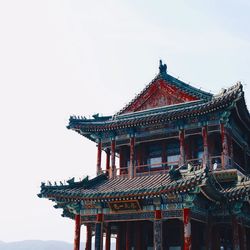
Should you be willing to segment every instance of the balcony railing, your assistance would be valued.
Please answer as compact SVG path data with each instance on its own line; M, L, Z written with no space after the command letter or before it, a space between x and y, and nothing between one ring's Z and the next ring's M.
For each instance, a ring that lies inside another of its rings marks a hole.
M133 168L134 170L133 176L144 176L157 174L161 173L165 173L169 172L170 169L175 169L179 167L180 166L179 161L174 161L176 162L162 162L151 164L137 165ZM224 158L222 154L217 156L210 156L208 160L209 162L209 170L212 171L218 171L224 169L223 166L224 161L225 163L225 156ZM129 167L119 167L121 168L116 168L112 174L112 172L111 167L109 171L109 176L124 177L128 177L129 175L129 171L130 171ZM190 159L186 160L186 163L187 167L197 168L198 167L204 166L205 163L203 158L196 158L194 159ZM240 171L241 173L245 174L245 170L239 164L234 161L229 157L227 158L227 162L228 164L224 167L227 169L236 169ZM105 172L107 171L102 171Z

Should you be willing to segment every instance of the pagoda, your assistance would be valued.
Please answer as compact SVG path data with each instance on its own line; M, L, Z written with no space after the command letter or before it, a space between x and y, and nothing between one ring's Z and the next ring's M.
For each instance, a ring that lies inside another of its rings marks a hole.
M104 249L109 250L111 246L111 237L115 237L116 250L146 250L151 249L160 250L164 249L175 250L225 249L244 250L250 249L250 203L249 199L250 189L250 116L245 101L241 82L215 95L196 88L174 77L167 73L167 66L160 61L159 73L139 94L117 113L111 116L95 115L91 118L71 116L67 127L97 144L96 177L91 179L87 177L80 181L72 179L60 184L42 183L38 196L55 202L54 208L62 209L62 216L75 220L75 231L74 250L80 250L80 233L82 225L86 226L86 250L90 250L94 244L96 250ZM102 156L106 159L105 166L101 166Z

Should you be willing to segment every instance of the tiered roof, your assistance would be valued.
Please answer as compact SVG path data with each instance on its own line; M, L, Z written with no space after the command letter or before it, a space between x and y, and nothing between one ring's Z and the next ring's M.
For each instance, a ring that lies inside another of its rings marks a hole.
M192 192L195 188L200 187L204 195L209 199L216 202L224 202L225 198L229 200L249 200L250 190L250 180L245 176L238 181L239 176L236 170L223 170L217 171L218 175L214 172L207 172L205 168L201 167L197 167L191 170L181 168L165 173L146 176L141 176L132 178L126 177L113 178L109 179L105 174L96 177L90 180L86 177L83 181L77 182L71 180L65 185L48 185L42 184L39 197L48 198L57 201L68 201L93 200L106 201L128 199L126 198L140 199L162 195L171 195L181 193ZM224 185L225 180L229 181L229 187Z
M90 135L94 133L117 130L121 129L132 128L153 124L159 124L170 121L191 117L195 117L215 112L216 111L222 111L231 109L232 105L239 106L237 113L239 114L244 122L247 129L250 127L250 116L245 104L244 95L241 83L238 83L231 87L223 90L220 94L214 95L193 87L171 76L165 71L160 69L160 73L127 105L114 115L112 116L101 117L97 115L93 116L93 119L88 119L80 117L71 116L67 128L71 129L83 135L92 140L94 140Z

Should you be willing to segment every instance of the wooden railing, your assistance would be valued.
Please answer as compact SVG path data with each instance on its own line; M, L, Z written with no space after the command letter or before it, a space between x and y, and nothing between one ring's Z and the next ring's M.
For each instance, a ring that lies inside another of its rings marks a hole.
M165 173L169 172L169 170L174 168L175 169L179 167L179 161L174 161L176 162L161 162L152 164L148 164L138 165L134 166L133 171L134 171L133 176L153 175L156 174L161 173ZM223 162L225 161L223 155L219 155L217 156L210 156L208 160L209 160L209 170L212 171L218 171L223 169ZM109 176L124 177L128 177L129 175L130 167L121 167L115 169L113 173L111 169L111 168L107 171L103 171L103 173L108 172ZM232 169L234 168L245 174L245 170L237 163L230 158L228 158L228 164L225 169ZM189 159L185 161L187 166L191 164L192 167L203 166L204 162L205 161L201 158L197 158L193 159Z

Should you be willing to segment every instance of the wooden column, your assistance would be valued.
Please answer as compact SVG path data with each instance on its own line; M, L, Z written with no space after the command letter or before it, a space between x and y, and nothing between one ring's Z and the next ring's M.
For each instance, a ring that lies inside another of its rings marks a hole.
M185 136L184 129L182 129L179 131L179 135L180 151L180 166L184 165L185 163Z
M119 173L120 175L124 174L124 150L123 146L120 146L119 149Z
M122 234L121 236L122 233L121 229L121 225L118 225L118 228L116 242L116 250L118 250L122 249L121 246L121 238Z
M130 138L130 160L129 173L129 177L132 177L130 178L134 177L135 171L135 138L133 134Z
M101 213L97 214L97 218L95 226L95 250L103 250L103 215L104 214Z
M212 248L212 217L210 216L209 215L208 220L206 226L206 231L205 229L206 235L205 234L206 243L206 250L211 250Z
M97 146L97 165L96 174L98 175L102 173L101 164L102 148L102 144L101 140L99 140Z
M142 246L141 242L142 244L141 230L142 230L141 226L141 222L139 221L137 221L136 224L136 238L135 238L136 240L135 245L135 249L138 250L142 250Z
M217 249L219 250L220 248L220 238L219 227L217 223L215 226L214 224L213 230L212 245L212 249L217 250Z
M80 250L80 238L81 222L81 218L80 214L76 214L78 215L75 215L75 231L74 246L74 250Z
M184 208L183 211L183 215L184 231L184 250L191 250L191 228L190 213L190 209L188 208Z
M220 125L221 134L222 146L222 168L224 168L228 167L229 161L229 151L228 142L225 126L222 122Z
M207 126L203 126L202 129L203 145L203 166L205 166L208 170L209 168L209 158L208 143L208 139Z
M111 232L110 223L108 223L106 229L106 237L105 246L105 250L110 250L110 246Z
M247 250L247 244L246 231L245 227L243 223L243 221L240 225L241 231L241 245L240 243L241 247L241 250Z
M232 229L233 245L233 250L240 250L239 237L238 219L237 219L236 215L232 215Z
M115 149L116 143L114 138L112 138L111 143L111 165L112 173L112 177L115 177L117 175L116 171L115 156Z
M109 178L111 176L110 169L110 150L108 147L106 150L106 173L108 173Z
M87 235L86 240L86 245L85 250L91 250L92 240L92 236L91 225L89 224L87 224L86 229L87 229L86 232Z
M124 249L129 250L131 250L131 233L130 235L131 231L131 222L127 222L126 225L126 248Z
M154 227L154 250L162 250L162 217L161 210L155 210L155 214Z

